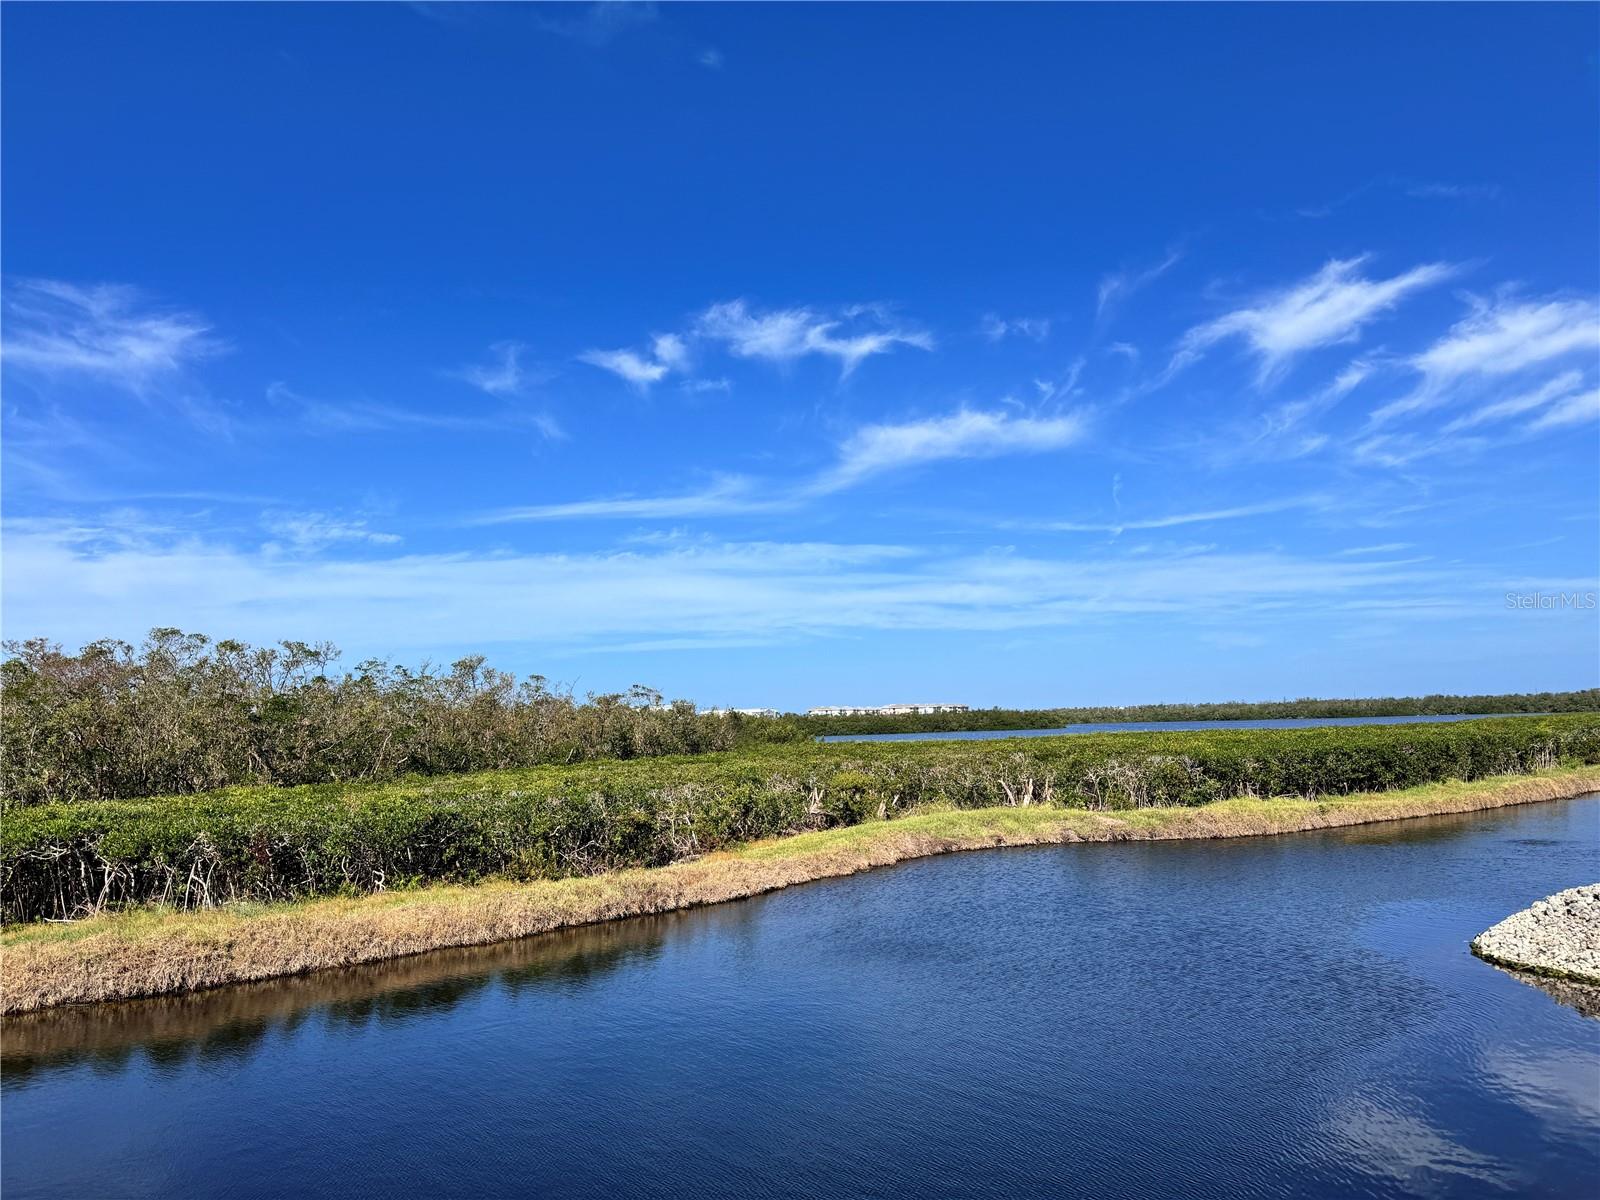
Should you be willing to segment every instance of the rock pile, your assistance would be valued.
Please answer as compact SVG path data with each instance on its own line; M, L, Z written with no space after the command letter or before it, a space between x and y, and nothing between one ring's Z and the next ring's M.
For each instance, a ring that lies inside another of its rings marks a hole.
M1546 976L1600 985L1600 883L1559 892L1502 921L1475 938L1471 946L1473 952L1490 963Z

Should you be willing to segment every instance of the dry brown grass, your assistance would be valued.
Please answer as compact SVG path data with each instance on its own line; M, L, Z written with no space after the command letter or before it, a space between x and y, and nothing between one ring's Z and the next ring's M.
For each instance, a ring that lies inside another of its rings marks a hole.
M60 1005L168 994L384 960L442 948L482 945L597 922L717 903L934 854L999 846L1144 839L1200 839L1266 835L1480 810L1600 791L1600 768L1587 767L1311 802L1294 799L1234 800L1197 808L1147 809L1109 813L1034 807L922 812L901 818L766 842L662 868L530 884L492 883L269 907L249 906L185 913L153 909L111 914L68 925L32 925L11 929L0 942L0 1012L15 1013Z

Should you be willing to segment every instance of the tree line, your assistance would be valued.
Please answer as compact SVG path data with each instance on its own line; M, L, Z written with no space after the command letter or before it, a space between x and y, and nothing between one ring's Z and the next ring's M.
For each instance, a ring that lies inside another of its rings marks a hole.
M0 781L6 806L197 793L235 785L289 785L366 781L612 759L631 759L803 742L830 734L1040 729L1087 723L1301 717L1600 711L1600 689L1564 693L1040 709L829 718L790 715L768 718L698 711L688 700L667 701L650 687L580 697L538 675L521 678L488 666L481 654L415 670L373 657L341 672L339 651L330 644L286 641L267 648L159 627L139 646L107 638L70 653L43 639L6 643L0 670Z
M8 643L0 674L0 776L7 806L201 792L239 784L287 785L395 778L579 761L697 753L729 747L745 718L698 713L689 701L665 702L659 692L637 685L625 693L576 696L537 675L523 679L487 666L482 655L463 658L444 669L411 669L372 658L343 673L334 669L340 653L331 645L289 641L267 648L160 627L138 647L116 640L95 641L74 654L42 639Z
M10 811L0 826L0 917L8 922L70 918L144 902L194 909L234 901L281 901L500 877L521 880L592 875L623 867L658 866L758 839L895 817L925 805L977 808L1038 805L1106 810L1198 805L1240 796L1318 798L1600 762L1600 715L1564 715L1442 724L1101 734L1027 740L775 745L669 762L642 758L335 787L236 788L207 795L45 805Z
M856 734L1055 729L1076 724L1095 724L1251 720L1297 718L1362 718L1384 716L1487 715L1544 714L1600 711L1600 687L1576 691L1477 695L1437 694L1423 696L1331 699L1305 698L1258 702L1177 703L1025 709L992 708L955 712L837 717L808 715L782 718L804 737Z

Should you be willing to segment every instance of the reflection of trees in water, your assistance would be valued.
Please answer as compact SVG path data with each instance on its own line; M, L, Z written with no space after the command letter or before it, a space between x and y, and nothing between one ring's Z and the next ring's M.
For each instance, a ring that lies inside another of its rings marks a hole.
M84 1065L107 1076L122 1072L138 1055L160 1074L178 1072L193 1063L216 1064L248 1060L274 1033L288 1037L307 1021L318 1020L331 1031L353 1032L372 1024L395 1026L415 1018L444 1012L495 985L514 995L556 983L581 986L632 961L657 957L670 928L692 918L686 914L669 914L594 925L485 946L442 950L391 961L178 996L50 1010L6 1018L0 1068L6 1086L22 1086L46 1071Z

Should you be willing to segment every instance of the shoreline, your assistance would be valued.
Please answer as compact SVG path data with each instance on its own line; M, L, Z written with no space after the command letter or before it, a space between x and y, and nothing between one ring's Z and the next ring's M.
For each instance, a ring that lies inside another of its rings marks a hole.
M1480 960L1527 975L1593 987L1600 984L1600 884L1575 887L1549 896L1495 924L1472 941L1471 950Z
M247 904L203 911L136 909L70 923L15 926L0 935L0 1013L11 1014L69 1005L177 994L407 957L427 951L492 944L552 931L742 899L821 879L835 878L930 855L998 847L1137 840L1203 840L1272 835L1478 811L1600 792L1600 767L1589 766L1321 800L1230 800L1197 807L1102 811L1039 807L927 810L896 818L759 842L662 867L530 883L492 882L469 886L438 886L345 899L319 899L272 906Z

